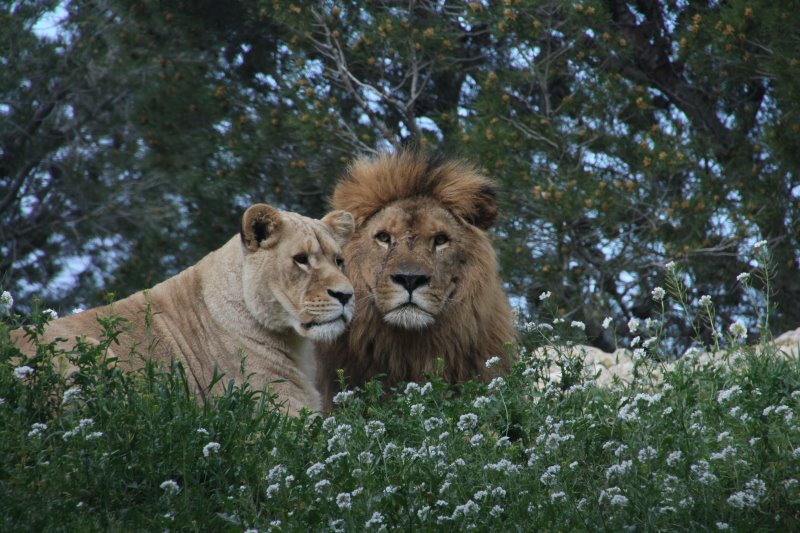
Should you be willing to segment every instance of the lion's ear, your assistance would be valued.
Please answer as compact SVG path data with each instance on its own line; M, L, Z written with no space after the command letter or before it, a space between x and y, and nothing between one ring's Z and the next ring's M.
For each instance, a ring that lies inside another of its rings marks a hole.
M254 204L246 210L243 216L240 233L243 245L248 251L253 252L257 250L263 241L277 236L282 224L282 219L280 211L266 204Z
M355 226L355 222L351 213L341 210L336 210L329 213L321 219L321 222L329 227L332 231L337 241L342 246L349 241L353 233Z
M497 216L497 206L496 199L497 195L496 188L492 185L483 185L480 189L475 198L474 211L468 219L474 225L484 230L486 230L492 226Z

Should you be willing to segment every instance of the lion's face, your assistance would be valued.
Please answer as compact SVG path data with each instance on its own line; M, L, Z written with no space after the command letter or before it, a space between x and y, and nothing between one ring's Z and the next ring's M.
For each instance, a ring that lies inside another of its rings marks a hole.
M367 295L374 303L387 324L407 330L422 330L432 325L457 296L467 261L468 229L449 212L432 200L419 198L396 202L375 214L359 229L356 237L349 246L347 255L354 259L350 263L357 266L359 279L365 283Z
M330 341L344 332L353 315L353 287L343 272L342 246L350 239L354 225L352 215L343 211L334 211L321 220L315 220L292 213L280 212L265 204L258 204L248 209L243 218L242 237L244 260L243 280L246 306L254 316L273 329L291 328L302 336L317 341Z

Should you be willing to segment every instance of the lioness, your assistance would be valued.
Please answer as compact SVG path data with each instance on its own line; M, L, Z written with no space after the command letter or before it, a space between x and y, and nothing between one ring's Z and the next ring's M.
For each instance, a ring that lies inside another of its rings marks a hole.
M337 369L343 369L345 379L350 386L359 386L375 375L385 375L384 383L390 386L402 381L417 380L435 369L435 360L442 357L444 379L455 382L507 371L510 363L503 355L504 345L517 339L511 309L497 272L496 256L485 230L491 226L497 214L494 184L468 163L411 150L355 160L334 191L332 206L352 212L357 225L352 240L343 248L349 275L356 292L356 316L347 334L331 342L318 345L319 385L327 409L334 391L338 390ZM499 365L489 371L484 363L493 356L502 356Z
M256 389L276 379L286 380L269 385L279 396L289 414L295 414L303 407L318 411L321 407L320 396L314 385L315 369L312 341L330 341L344 332L353 315L353 287L343 273L342 248L354 230L354 218L345 211L332 211L320 221L257 203L244 212L240 232L219 249L209 254L193 266L147 291L139 292L114 303L55 320L47 325L43 339L48 342L61 338L60 347L69 348L75 339L82 336L89 342L97 342L102 330L96 318L116 314L130 321L114 350L123 359L135 348L141 353L152 347L147 355L158 361L167 361L174 357L183 362L192 383L200 394L211 382L215 366L229 378L242 381L247 377ZM11 337L27 354L36 351L22 330L15 330ZM146 328L145 307L149 304L152 310L151 326ZM246 355L246 376L241 373L241 355ZM142 361L126 361L135 368Z

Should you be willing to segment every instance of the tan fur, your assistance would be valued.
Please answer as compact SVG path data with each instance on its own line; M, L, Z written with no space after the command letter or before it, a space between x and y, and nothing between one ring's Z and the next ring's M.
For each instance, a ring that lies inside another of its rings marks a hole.
M215 367L226 374L223 382L249 380L251 386L260 389L269 383L290 415L302 408L321 409L320 396L314 385L315 373L312 340L330 340L343 332L352 315L352 286L341 271L341 248L353 232L353 217L344 211L332 212L320 221L277 210L264 204L255 204L243 216L241 233L188 269L146 291L139 292L114 303L55 320L47 325L43 339L49 343L61 337L60 348L71 348L78 337L95 344L103 331L96 318L117 315L128 320L126 330L112 347L112 356L128 357L132 350L161 362L175 359L183 363L192 386L200 393L210 384ZM20 329L11 335L27 354L36 351ZM145 325L145 308L149 304L153 313L150 328ZM143 360L125 360L128 367L139 368ZM247 356L244 376L241 372L242 356Z
M497 213L494 184L463 161L436 158L417 151L404 151L397 154L357 159L335 189L331 205L352 212L357 223L353 238L344 248L347 272L356 290L356 317L347 334L330 343L318 344L319 387L328 408L333 394L338 390L337 369L343 369L348 386L360 386L374 376L385 375L384 383L390 386L402 381L419 380L434 369L436 357L444 361L444 379L455 382L507 371L510 362L503 356L504 345L516 339L510 306L497 273L496 255L484 230L491 226ZM484 361L497 354L503 361L498 369L487 370Z

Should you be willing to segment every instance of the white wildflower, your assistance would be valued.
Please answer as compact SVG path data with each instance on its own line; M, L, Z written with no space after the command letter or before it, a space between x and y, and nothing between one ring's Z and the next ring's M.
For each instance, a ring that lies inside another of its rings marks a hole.
M444 424L444 420L438 417L432 417L427 419L423 422L423 426L426 432L429 432L440 427Z
M716 476L709 471L709 462L701 460L696 463L690 466L691 471L692 471L701 483L708 485L713 483L718 480L717 476Z
M747 283L750 279L751 275L749 273L743 272L738 275L737 274L736 280L741 283Z
M623 507L627 505L629 501L627 497L622 494L620 487L610 487L607 489L601 490L598 500L600 504L607 500L612 506Z
M330 481L326 479L322 479L316 483L314 488L316 492L321 492L326 488L331 485Z
M491 399L485 396L479 396L474 400L472 404L474 408L479 409L481 409L487 406L491 403Z
M62 404L67 404L71 402L73 398L79 396L82 391L80 386L75 385L64 391L62 399Z
M7 291L3 291L0 295L0 314L4 314L8 312L13 305L14 300L11 294Z
M425 410L425 404L421 404L417 403L419 404L414 404L410 406L409 411L410 415L413 416L419 416L423 414Z
M324 420L321 427L327 431L331 431L336 427L337 423L335 417L331 416Z
M14 370L14 374L17 379L21 380L25 380L31 376L35 372L33 368L29 366L25 365L24 366L16 367Z
M470 442L471 446L476 446L480 444L484 439L484 435L480 434L476 434L471 437Z
M712 303L711 296L707 294L702 296L701 296L699 300L699 305L702 307L707 307L711 305Z
M343 391L339 392L332 397L332 402L337 405L341 405L348 401L348 400L354 396L355 392L351 390Z
M272 482L276 481L282 478L288 471L286 467L282 464L278 464L269 470L266 477L267 481Z
M755 507L759 501L753 494L748 491L738 491L727 498L727 503L733 507L738 509L751 508Z
M550 498L551 502L556 502L556 501L565 499L566 495L564 491L559 491L557 492L551 493Z
M501 377L497 377L493 379L492 379L489 384L488 386L489 390L496 390L502 387L506 384L505 380Z
M424 522L428 518L431 508L428 504L417 510L417 515L420 520Z
M507 494L506 490L499 486L492 489L492 496L502 498L506 496Z
M209 434L208 430L202 427L201 427L197 429L196 432L197 433L204 436L208 436Z
M494 356L490 358L484 363L487 368L491 368L495 366L500 363L500 359L498 356Z
M551 291L547 291L540 294L539 299L541 301L543 301L550 298L551 294Z
M733 385L731 388L720 391L717 395L717 402L722 404L741 393L743 391L739 385ZM731 413L733 417L736 414Z
M421 389L419 385L417 383L413 382L408 382L404 390L404 394L408 396L412 395L414 393L419 393Z
M636 318L631 318L627 323L629 330L631 333L635 333L638 329L640 324L640 320Z
M383 525L384 521L384 517L381 513L376 511L372 515L370 519L365 523L365 528L368 529L375 526L379 526Z
M43 423L32 423L31 429L28 433L28 437L40 437L43 432L48 428L47 424Z
M503 436L496 441L496 446L499 447L507 447L511 445L510 438L507 436Z
M42 312L42 313L46 320L51 321L55 320L59 317L56 311L50 308L46 309Z
M357 458L358 458L359 462L363 463L368 464L372 463L374 456L371 452L367 451L363 451L358 454Z
M494 505L490 510L489 512L490 516L495 517L499 516L504 512L504 508L502 506L498 505Z
M176 494L180 492L180 488L179 484L175 481L171 479L162 482L158 487L165 491L168 494Z
M306 473L307 477L314 477L320 474L324 470L325 466L323 463L317 462L307 468Z
M640 462L644 463L656 458L658 454L654 448L650 446L645 446L647 447L643 448L638 452L637 457Z
M648 348L654 343L658 341L657 337L651 337L642 342L642 347L644 348Z
M628 472L632 465L632 460L627 460L618 464L612 465L607 469L605 474L607 479L609 479L614 476L623 475Z
M477 426L478 420L478 416L473 413L466 413L468 414L461 415L458 422L456 426L460 431L464 432L472 430Z
M586 326L584 325L586 324L581 321L572 321L571 323L571 327L572 327L585 331Z
M747 338L748 334L746 326L740 321L738 320L729 325L728 331L734 336L734 338L743 340Z
M278 483L274 483L269 485L268 485L266 489L266 497L269 499L273 498L280 490L280 484Z
M682 452L679 450L675 450L669 454L666 461L669 467L673 467L681 461L682 457Z
M725 460L736 455L737 448L729 445L719 452L715 452L710 455L710 459L715 460Z
M472 500L468 500L466 503L456 506L450 518L453 520L461 516L465 516L479 512L480 506Z
M665 269L670 272L672 272L674 271L676 267L676 263L674 261L670 261L665 264Z
M630 345L632 346L630 347L635 347L640 343L641 339L641 337L639 336L637 336L633 338Z
M93 440L102 437L105 433L98 431L87 434L85 437L85 440Z
M612 317L608 316L610 317L607 317L603 320L602 325L603 329L607 329L612 325L613 321Z
M509 473L514 473L519 472L520 468L518 465L516 465L507 459L502 459L496 463L490 463L484 466L484 470L491 471L495 471Z
M753 246L753 250L755 251L759 251L759 250L767 245L767 240L761 240L756 242Z
M213 453L218 453L221 447L220 443L212 441L205 445L202 450L204 457L209 457Z
M718 530L726 530L730 529L730 527L728 523L720 521L716 521L718 522L715 522L715 525Z
M656 301L662 301L665 295L665 290L661 287L655 287L651 292L651 294L652 298Z
M557 475L561 470L561 466L557 464L548 467L542 475L540 476L540 480L542 484L550 486L555 485L557 480Z
M352 502L352 497L350 493L345 492L339 493L336 497L336 502L337 506L341 509L350 509Z
M377 437L383 435L385 432L385 426L382 421L376 420L372 420L365 425L365 433L369 436L373 436Z

